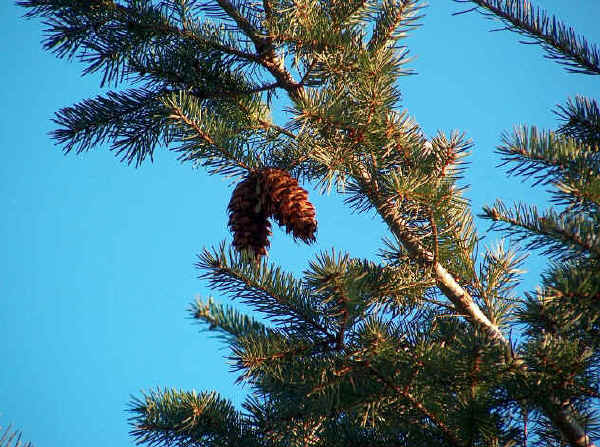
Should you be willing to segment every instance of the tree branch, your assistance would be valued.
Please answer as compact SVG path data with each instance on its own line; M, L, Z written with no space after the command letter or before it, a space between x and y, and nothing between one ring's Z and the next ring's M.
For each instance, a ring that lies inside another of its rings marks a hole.
M412 406L426 417L441 430L444 436L450 444L456 447L466 447L466 444L459 439L456 435L445 423L429 410L420 402L406 389L400 387L393 383L386 377L381 374L378 370L371 366L369 368L377 378L380 381L410 402Z
M275 78L281 87L287 91L295 102L300 98L302 88L301 84L294 80L290 73L285 69L284 60L276 54L272 43L272 39L268 36L264 37L260 35L260 31L255 28L234 6L229 0L216 0L221 7L237 24L242 31L248 36L255 46L256 52L254 59L269 71Z
M251 24L249 20L240 13L229 0L215 0L219 5L236 23L243 32L251 39L254 44L258 54L262 53L261 48L269 44L268 40L260 36L258 30Z
M441 264L432 253L423 246L418 238L414 235L407 222L398 212L396 201L383 199L378 194L378 186L370 174L363 168L358 167L360 180L370 199L390 229L404 245L414 259L433 268L437 285L444 294L454 305L457 311L461 313L486 332L493 340L502 345L509 346L509 342L503 335L498 327L491 322L474 301L472 297Z
M600 75L600 49L595 45L589 44L584 37L575 33L574 29L566 25L554 16L550 16L541 8L532 6L531 1L515 0L454 0L458 2L465 2L469 1L488 11L483 14L490 16L494 15L508 25L505 29L518 32L534 39L535 43L539 43L546 51L551 59L556 59L562 64L572 68L567 68L568 71L594 75Z
M545 415L553 422L560 432L572 446L581 447L596 447L586 432L573 417L571 413L567 408L563 408L559 401L553 398L549 398L547 404L543 407Z
M393 232L402 242L411 255L417 260L433 267L438 287L454 305L458 311L465 315L471 321L485 331L496 344L504 348L510 354L509 361L517 365L520 371L527 373L526 365L512 352L510 341L505 338L498 327L491 322L475 302L472 297L439 262L434 260L434 254L423 247L419 240L412 232L407 221L399 215L395 201L381 201L376 192L378 188L375 181L366 170L359 168L362 183L380 214ZM571 445L578 447L596 447L584 430L572 416L568 410L561 407L559 402L555 401L552 397L548 397L543 407L545 415L552 420Z
M218 149L221 153L225 155L231 159L236 159L229 154L228 154L226 150L216 144L212 137L207 133L195 122L188 117L181 108L171 105L173 114L171 117L179 120L183 122L195 132L198 137L206 143ZM236 160L236 163L243 169L249 172L252 171L252 168L242 161Z
M213 42L209 42L205 39L203 39L194 33L186 29L181 29L168 23L166 23L159 27L151 26L145 26L138 23L127 21L128 25L142 29L153 29L173 34L177 34L181 37L188 38L204 45L208 44L215 49L222 51L227 54L234 55L255 62L259 62L258 57L253 54L244 52L235 48ZM118 11L127 16L138 13L133 8L122 5L113 1L103 6L111 6Z

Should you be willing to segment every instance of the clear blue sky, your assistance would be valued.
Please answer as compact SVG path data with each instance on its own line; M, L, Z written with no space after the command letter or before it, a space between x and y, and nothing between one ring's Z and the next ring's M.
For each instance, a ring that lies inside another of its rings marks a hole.
M56 59L40 49L41 23L21 20L21 10L6 0L0 6L0 43L3 62L0 71L0 151L0 202L4 217L0 219L0 298L3 308L0 319L0 425L15 424L36 446L83 445L87 447L130 446L125 410L131 394L158 387L204 390L212 388L239 403L246 390L233 384L236 377L228 371L225 348L187 319L186 308L196 295L207 297L210 293L193 268L197 252L228 237L226 207L232 187L227 181L178 163L174 154L159 150L153 164L147 163L137 170L122 164L104 147L85 154L64 156L46 134L54 127L50 120L55 110L101 92L94 77L81 78L81 65ZM475 143L466 177L475 212L498 197L508 200L543 200L543 192L506 178L493 151L501 132L521 122L556 128L552 107L577 93L600 98L600 79L567 73L559 65L544 59L540 47L517 45L518 36L505 32L489 33L496 25L475 14L452 17L450 13L464 7L447 0L435 0L427 10L423 28L413 33L408 41L418 75L400 80L406 107L430 135L437 130L463 129ZM374 216L350 215L339 197L312 195L319 221L318 245L309 248L295 244L277 230L272 240L271 258L291 271L300 272L313 253L333 246L347 248L354 256L373 257L384 229ZM593 0L545 0L544 6L596 42L600 42L600 3ZM525 287L533 288L540 270L540 260L530 259Z

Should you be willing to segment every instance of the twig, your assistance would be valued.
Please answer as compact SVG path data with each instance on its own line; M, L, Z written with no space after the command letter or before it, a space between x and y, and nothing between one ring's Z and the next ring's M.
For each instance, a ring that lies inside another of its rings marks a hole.
M199 137L207 143L217 148L224 154L226 154L225 150L217 145L210 135L198 126L197 123L187 117L183 111L179 107L172 105L172 110L177 114L174 116L178 118L182 121L196 132L197 136ZM253 171L248 165L243 162L239 160L235 160L238 165L244 169L248 171Z
M444 436L451 445L458 447L466 447L466 444L461 441L456 435L445 423L429 410L420 402L406 389L398 386L390 381L376 369L369 365L369 368L380 381L410 402L412 406L429 419L441 430Z

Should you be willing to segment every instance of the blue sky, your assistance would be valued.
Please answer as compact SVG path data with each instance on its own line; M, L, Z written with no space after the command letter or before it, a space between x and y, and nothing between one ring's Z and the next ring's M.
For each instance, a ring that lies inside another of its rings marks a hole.
M37 445L131 446L125 412L130 395L158 387L204 390L213 389L239 403L245 392L227 368L225 347L202 332L187 317L186 307L197 296L206 297L212 294L193 269L197 252L228 238L226 208L233 186L226 180L178 163L173 153L158 151L153 164L147 163L138 169L125 166L103 146L85 154L64 156L46 134L54 128L50 118L60 108L100 93L97 77L81 77L81 65L57 59L40 49L42 24L20 19L21 11L8 0L0 5L0 42L4 62L0 72L0 151L0 199L5 217L0 220L0 298L4 306L0 318L0 384L0 425L15 424ZM475 143L466 176L475 213L498 197L508 200L545 200L543 190L534 190L517 179L507 180L493 151L501 132L520 122L552 128L557 124L551 109L577 93L600 98L599 78L569 74L558 65L544 58L540 47L519 45L517 36L506 32L488 33L497 25L476 14L450 16L463 6L448 0L433 1L420 28L406 41L416 59L411 64L419 74L400 80L405 105L430 136L438 130L463 130ZM300 273L313 253L335 246L345 248L355 256L374 257L385 229L373 215L351 215L338 195L318 196L313 192L310 196L317 209L319 222L318 245L311 247L295 244L277 229L272 239L271 258L289 270ZM547 0L543 4L594 42L600 42L600 2ZM526 289L534 288L541 268L540 258L532 257L527 263ZM485 241L494 241L498 236L491 233Z

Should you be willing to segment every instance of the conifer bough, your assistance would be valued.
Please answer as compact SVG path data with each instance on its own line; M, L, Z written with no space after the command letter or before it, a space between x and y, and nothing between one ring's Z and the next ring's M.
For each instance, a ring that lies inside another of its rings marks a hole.
M409 58L403 39L420 18L417 0L259 0L153 0L26 0L18 3L47 24L45 47L61 57L78 57L86 66L84 74L100 72L103 84L135 83L137 88L112 92L59 111L55 122L61 127L53 135L66 151L85 151L105 142L128 162L150 160L158 144L176 150L181 157L215 173L243 178L233 191L228 209L234 249L204 250L198 265L211 287L245 303L263 317L261 321L210 300L193 304L192 316L220 333L231 346L231 363L251 389L241 411L215 394L157 390L132 402L132 433L137 442L152 446L269 447L505 446L535 444L592 447L597 435L592 404L598 398L600 265L594 228L598 226L597 104L585 101L562 111L568 118L559 138L518 135L501 150L525 172L549 171L561 191L558 198L569 207L564 213L539 214L518 209L512 214L500 205L489 211L489 217L512 227L516 235L536 233L534 244L574 255L544 279L544 291L519 298L513 294L520 272L520 255L501 246L478 255L481 246L469 206L457 182L462 172L461 161L471 144L458 132L428 137L400 106L399 84ZM313 243L316 229L315 210L296 178L329 190L336 188L357 212L376 211L390 230L376 262L333 250L315 256L300 279L260 259L267 253L272 218L296 238ZM493 0L474 3L541 44L573 70L598 73L597 49L542 14L534 20L527 2ZM288 97L286 123L275 124L271 97L278 92ZM519 342L512 342L505 333L523 331ZM583 218L568 216L573 209L585 213Z

